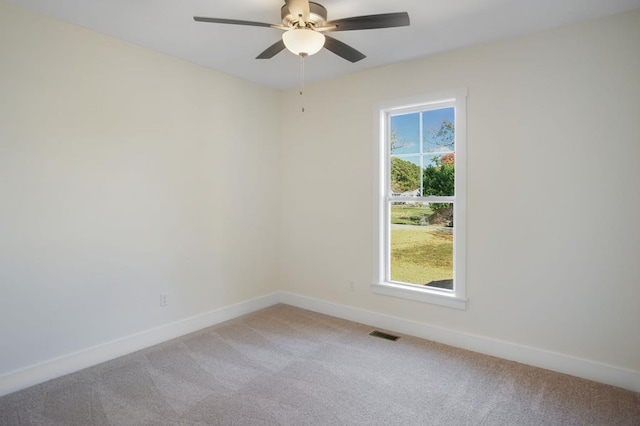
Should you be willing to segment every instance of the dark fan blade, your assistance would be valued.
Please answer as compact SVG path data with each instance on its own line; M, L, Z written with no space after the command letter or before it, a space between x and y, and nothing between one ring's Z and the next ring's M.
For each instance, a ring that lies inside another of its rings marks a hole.
M275 43L269 47L259 55L255 58L258 59L269 59L273 57L280 52L285 49L284 41L280 40L279 41Z
M328 22L322 26L329 27L336 26L328 31L339 31L360 30L386 28L406 26L410 26L410 20L407 12L401 12L397 13L393 13L373 15L346 18Z
M228 19L218 18L200 17L196 16L193 20L200 22L216 23L227 24L240 25L249 26L268 27L272 27L272 24L259 22L239 20Z
M353 63L357 62L365 58L366 56L360 52L344 43L340 41L329 36L325 35L325 42L324 47L328 50L341 57Z

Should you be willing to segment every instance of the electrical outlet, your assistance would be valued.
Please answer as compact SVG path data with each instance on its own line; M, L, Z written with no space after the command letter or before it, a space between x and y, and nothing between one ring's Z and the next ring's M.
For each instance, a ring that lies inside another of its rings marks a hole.
M355 291L355 282L353 281L349 281L349 287L350 291Z
M168 293L166 292L161 292L160 295L160 306L167 306L168 304Z

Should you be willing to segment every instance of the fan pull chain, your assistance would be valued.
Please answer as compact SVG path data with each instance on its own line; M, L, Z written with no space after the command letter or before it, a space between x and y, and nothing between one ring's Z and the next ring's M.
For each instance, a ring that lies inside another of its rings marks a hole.
M305 53L300 53L300 86L299 95L302 97L303 95L305 83L305 59L308 55ZM302 102L301 112L305 112L304 102Z

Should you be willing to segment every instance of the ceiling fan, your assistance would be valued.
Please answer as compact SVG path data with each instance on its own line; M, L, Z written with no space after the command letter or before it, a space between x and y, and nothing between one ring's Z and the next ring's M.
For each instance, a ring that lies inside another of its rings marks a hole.
M281 9L282 24L272 24L252 21L194 16L194 21L203 22L275 28L284 31L282 39L270 46L256 57L256 59L270 59L286 48L293 53L305 57L316 53L323 47L337 55L353 63L365 59L365 55L352 47L323 33L329 32L374 29L407 26L411 23L407 12L391 13L361 16L328 21L326 8L318 3L306 0L286 0Z

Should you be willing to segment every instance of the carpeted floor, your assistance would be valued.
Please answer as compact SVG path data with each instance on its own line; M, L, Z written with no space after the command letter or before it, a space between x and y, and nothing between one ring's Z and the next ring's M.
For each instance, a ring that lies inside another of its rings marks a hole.
M443 425L640 425L640 394L403 335L395 342L367 335L374 328L283 305L272 307L88 369L0 398L0 425Z

